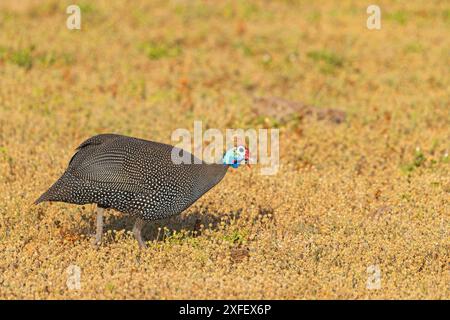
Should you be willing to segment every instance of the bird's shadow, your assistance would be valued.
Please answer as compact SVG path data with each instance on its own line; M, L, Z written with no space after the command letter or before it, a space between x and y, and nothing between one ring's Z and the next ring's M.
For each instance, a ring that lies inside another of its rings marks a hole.
M199 235L203 230L207 229L212 231L217 230L221 227L226 226L232 222L240 219L242 210L230 212L224 214L220 213L211 213L204 209L198 210L164 219L147 222L142 231L142 235L145 241L162 241L167 233L171 234L174 232L186 231L194 235ZM136 218L126 214L114 212L114 214L106 213L104 221L104 234L110 230L113 231L124 230L131 231L135 222ZM96 227L91 224L92 230Z

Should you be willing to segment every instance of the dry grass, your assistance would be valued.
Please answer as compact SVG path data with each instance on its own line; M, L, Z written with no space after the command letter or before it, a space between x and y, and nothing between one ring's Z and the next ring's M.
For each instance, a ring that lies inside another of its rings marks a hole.
M449 200L450 186L449 163L449 38L450 9L448 1L377 1L382 9L382 30L369 32L365 26L367 4L359 1L289 1L265 2L135 1L131 5L121 1L77 1L83 10L82 31L69 31L65 27L67 1L24 1L2 0L0 6L0 298L294 298L428 298L449 299ZM280 97L314 106L344 110L348 116L342 125L308 118L277 124L281 130L281 168L276 176L260 176L257 169L229 173L223 182L178 218L149 225L145 233L150 249L140 252L129 230L132 221L112 211L107 215L108 232L100 249L91 248L89 236L94 229L93 207L60 204L36 206L30 205L64 170L76 146L87 137L104 132L116 132L170 143L170 133L177 128L192 128L193 120L202 120L211 128L272 126L271 118L258 121L251 112L255 97ZM66 289L66 267L77 264L82 270L80 291ZM367 266L379 265L383 284L380 290L366 290Z

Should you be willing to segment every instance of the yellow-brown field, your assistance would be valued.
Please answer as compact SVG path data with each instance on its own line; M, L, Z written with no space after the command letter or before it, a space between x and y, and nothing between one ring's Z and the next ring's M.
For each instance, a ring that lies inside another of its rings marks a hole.
M450 125L450 5L448 1L377 1L382 11L382 30L366 29L368 1L108 1L0 1L0 298L75 299L79 298L200 299L238 298L243 299L336 299L415 298L449 299ZM257 164L251 171L243 168L229 172L223 181L179 217L149 224L144 233L150 248L141 251L129 230L134 220L113 211L107 213L105 238L99 249L90 245L96 216L94 205L78 206L60 203L31 205L61 174L79 143L97 133L114 132L169 143L176 128L192 129L194 120L202 120L205 128L280 128L280 169L274 177L261 175ZM346 120L340 124L307 116L280 122L270 117L256 117L253 111L255 97L276 97L346 112ZM82 13L82 30L66 29L66 6L79 3ZM69 266L80 267L82 288L70 290L67 285ZM380 289L369 289L370 268L379 269L381 277Z

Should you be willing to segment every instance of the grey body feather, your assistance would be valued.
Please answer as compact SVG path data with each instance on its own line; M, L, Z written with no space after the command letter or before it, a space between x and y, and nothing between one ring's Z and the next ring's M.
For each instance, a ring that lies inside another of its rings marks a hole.
M113 208L119 211L133 215L145 220L153 220L165 218L180 213L187 208L221 180L227 171L228 166L221 164L209 164L202 162L198 164L176 164L172 162L171 155L173 146L155 142L113 134L103 134L92 137L81 144L72 158L65 172L36 202L53 201L81 204L95 203L104 208ZM190 153L191 160L196 159Z

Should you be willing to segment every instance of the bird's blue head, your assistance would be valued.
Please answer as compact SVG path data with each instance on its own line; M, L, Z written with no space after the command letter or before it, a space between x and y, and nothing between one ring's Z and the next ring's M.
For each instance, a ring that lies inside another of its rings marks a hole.
M228 165L234 168L238 168L240 164L244 161L247 165L249 161L249 151L245 146L241 145L229 149L224 155L223 158L223 164Z

